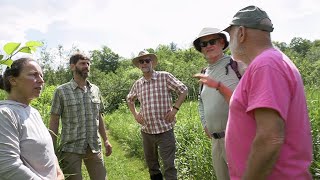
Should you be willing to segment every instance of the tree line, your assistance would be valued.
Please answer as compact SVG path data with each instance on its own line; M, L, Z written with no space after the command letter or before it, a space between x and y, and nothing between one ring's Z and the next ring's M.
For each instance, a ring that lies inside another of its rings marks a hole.
M89 80L100 87L106 108L106 112L111 112L118 108L120 104L124 102L126 96L135 80L142 76L139 69L133 66L130 59L126 59L115 53L108 46L102 46L102 49L89 51L89 55L92 61L91 70L91 74ZM160 45L155 49L149 48L145 49L158 55L159 63L155 69L159 71L168 71L174 75L188 86L189 90L188 100L193 100L197 99L199 85L197 80L192 77L193 74L200 72L201 69L206 66L206 62L202 55L192 47L187 49L179 49L175 43L171 43L168 45ZM304 38L294 37L289 44L282 42L273 42L274 45L285 53L296 64L303 78L305 86L310 87L320 87L320 81L316 78L320 77L320 40L311 41ZM39 61L44 71L46 85L58 85L69 81L72 77L68 67L69 58L73 53L81 51L75 47L66 50L60 45L55 53L48 51L44 46L40 51L40 56ZM229 50L225 53L230 54Z

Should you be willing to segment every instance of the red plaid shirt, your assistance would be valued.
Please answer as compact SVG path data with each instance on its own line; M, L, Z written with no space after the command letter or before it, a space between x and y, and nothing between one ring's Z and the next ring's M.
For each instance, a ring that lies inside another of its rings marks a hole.
M173 91L178 94L182 93L187 90L187 87L180 81L171 74L167 72L161 71L156 71L152 74L152 78L148 81L143 77L136 81L130 91L127 97L128 102L132 102L136 99L138 99L140 103L140 112L144 119L144 123L141 128L142 131L149 134L157 134L165 132L172 129L174 127L175 121L169 123L164 120L165 115L171 110L172 106L172 97L171 92Z

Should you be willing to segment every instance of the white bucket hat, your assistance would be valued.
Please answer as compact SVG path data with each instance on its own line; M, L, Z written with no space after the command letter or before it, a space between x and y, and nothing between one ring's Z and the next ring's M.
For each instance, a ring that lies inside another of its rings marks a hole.
M224 50L228 47L229 43L225 34L221 32L223 31L222 30L215 28L206 27L202 29L198 36L193 42L193 44L196 50L200 52L201 52L200 42L200 38L208 35L217 34L223 38L225 43L225 45L223 49Z

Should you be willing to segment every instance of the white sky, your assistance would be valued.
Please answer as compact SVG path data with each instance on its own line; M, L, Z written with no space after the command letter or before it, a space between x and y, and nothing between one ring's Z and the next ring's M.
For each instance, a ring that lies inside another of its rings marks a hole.
M293 37L300 37L311 40L320 39L320 0L314 0L198 0L76 0L31 0L25 1L19 0L0 0L0 45L10 41L21 42L32 40L44 40L50 48L55 48L60 45L67 49L74 45L81 50L100 50L103 45L107 46L114 52L125 58L130 58L145 48L155 48L160 44L167 45L172 42L177 43L179 48L188 48L203 27L221 27L229 23L236 12L243 7L250 5L257 5L266 11L271 19L275 27L271 40L289 43Z

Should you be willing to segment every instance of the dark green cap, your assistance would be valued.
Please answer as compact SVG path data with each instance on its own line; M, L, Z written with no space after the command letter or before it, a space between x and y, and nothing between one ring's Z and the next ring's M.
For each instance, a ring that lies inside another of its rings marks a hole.
M248 28L257 29L269 32L272 32L274 28L273 29L273 24L272 24L270 19L266 12L256 6L248 6L238 11L234 16L230 25L241 26L247 27Z

